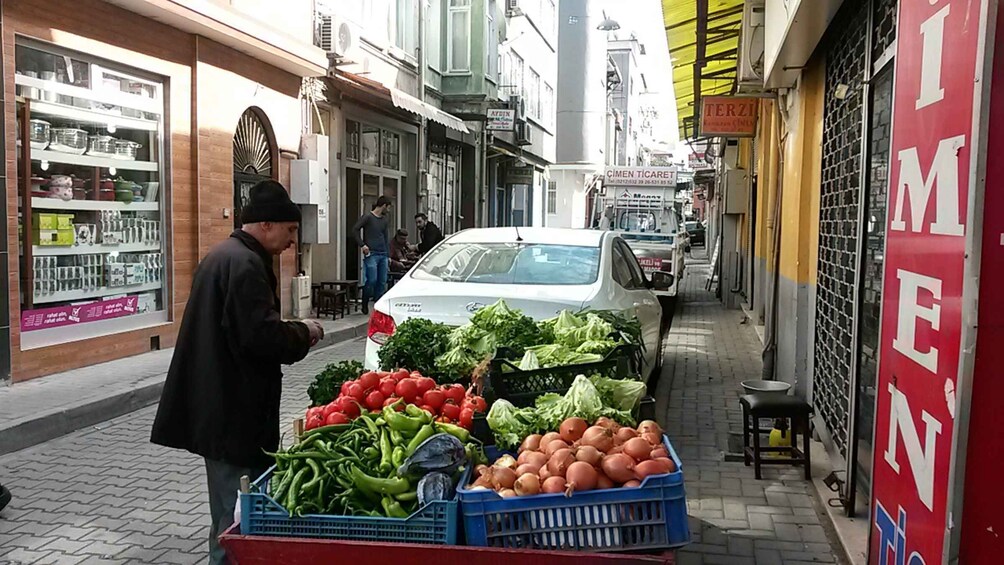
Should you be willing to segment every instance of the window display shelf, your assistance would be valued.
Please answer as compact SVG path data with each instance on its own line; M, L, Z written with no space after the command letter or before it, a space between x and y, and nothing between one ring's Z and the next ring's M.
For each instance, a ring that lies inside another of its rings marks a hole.
M37 114L43 116L56 117L102 127L113 126L122 128L155 132L158 131L158 125L156 121L111 114L89 109L38 100L31 100L31 110L33 117Z
M92 300L114 295L138 293L159 290L163 287L161 282L156 282L140 285L136 285L117 287L105 287L95 290L79 290L58 292L46 295L35 296L33 301L35 305L62 302L71 302Z
M119 159L112 157L102 157L90 155L80 155L55 151L33 149L30 154L33 161L48 161L52 163L57 163L106 168L115 168L125 170L146 171L155 172L159 170L159 164L155 162Z
M45 246L32 246L32 256L69 256L120 253L157 252L162 252L161 245L135 244L105 245L98 244L90 246L57 247Z
M80 211L101 211L106 210L142 212L146 211L155 212L160 210L160 204L156 202L134 202L130 203L114 201L76 200L65 201L57 198L31 197L31 209L46 209Z

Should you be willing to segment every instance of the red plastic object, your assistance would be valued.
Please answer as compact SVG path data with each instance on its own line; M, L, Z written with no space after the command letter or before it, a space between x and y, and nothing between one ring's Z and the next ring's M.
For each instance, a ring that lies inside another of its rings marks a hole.
M382 544L335 540L255 536L240 535L239 525L234 525L219 537L231 563L238 565L271 565L279 563L286 565L315 565L319 563L351 563L355 565L385 565L390 562L399 565L424 565L430 563L441 565L511 565L514 561L524 565L605 565L650 564L675 565L674 551L667 551L660 555L611 554L530 550L510 550L498 548L388 543Z

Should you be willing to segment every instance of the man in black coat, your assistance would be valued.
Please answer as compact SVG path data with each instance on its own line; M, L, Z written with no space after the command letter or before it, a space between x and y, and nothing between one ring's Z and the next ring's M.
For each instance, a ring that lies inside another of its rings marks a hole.
M227 563L216 537L232 524L240 477L247 474L254 481L271 463L264 452L278 449L282 365L301 361L324 334L317 321L291 322L282 321L272 258L296 243L300 212L280 183L265 180L251 188L249 201L240 216L244 226L211 250L197 268L150 439L163 446L184 449L205 458L212 522L210 533L210 563Z
M420 237L420 242L418 246L418 252L423 255L433 248L437 244L444 239L443 235L439 227L429 220L426 214L422 213L418 213L415 217L416 225L418 229Z

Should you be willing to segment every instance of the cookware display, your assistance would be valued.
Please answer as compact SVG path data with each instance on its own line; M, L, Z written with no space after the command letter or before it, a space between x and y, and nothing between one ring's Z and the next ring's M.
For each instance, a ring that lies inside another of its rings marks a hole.
M52 140L49 148L54 151L81 155L87 150L88 135L86 131L78 128L51 128L52 136Z
M115 156L117 139L112 136L106 135L90 135L87 154L95 156L110 157Z
M45 120L35 119L29 120L30 130L30 145L33 150L42 150L49 146L51 134L51 124Z

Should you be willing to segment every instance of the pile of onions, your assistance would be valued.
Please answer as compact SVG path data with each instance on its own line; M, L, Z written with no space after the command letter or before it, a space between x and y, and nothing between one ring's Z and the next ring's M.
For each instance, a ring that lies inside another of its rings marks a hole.
M519 448L517 458L505 454L491 466L480 466L475 469L476 479L471 487L493 490L504 497L563 493L566 497L578 492L600 489L638 487L650 476L674 472L678 470L663 442L663 431L656 422L649 420L641 422L637 428L624 427L608 418L600 418L591 426L582 418L570 418L562 422L558 431L528 436Z

